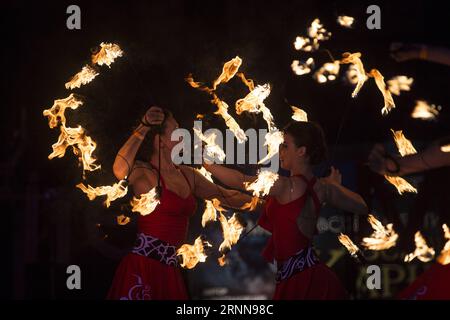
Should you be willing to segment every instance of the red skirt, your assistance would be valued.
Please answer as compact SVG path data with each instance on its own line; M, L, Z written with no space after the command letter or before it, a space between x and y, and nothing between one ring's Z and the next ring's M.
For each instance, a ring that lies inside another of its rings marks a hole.
M153 259L133 253L130 253L121 260L114 277L113 282L108 294L107 299L116 300L187 300L188 298L186 287L179 268L167 265Z
M333 271L323 263L319 263L303 270L295 274L289 278L277 284L273 299L276 300L341 300L348 299L348 295L345 289Z
M438 263L435 263L423 273L408 287L397 296L398 299L419 300L450 300L450 264L446 265L442 265Z

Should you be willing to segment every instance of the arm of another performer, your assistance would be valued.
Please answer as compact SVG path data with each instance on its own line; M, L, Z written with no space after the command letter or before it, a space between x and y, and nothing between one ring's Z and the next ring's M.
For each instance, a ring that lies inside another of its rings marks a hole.
M450 152L443 152L441 149L441 143L438 141L429 146L428 148L421 152L403 157L386 157L386 152L382 144L376 144L369 155L368 162L369 166L373 171L382 175L386 174L400 176L420 172L439 167L450 166Z
M390 48L391 52L391 55L396 61L401 62L409 60L413 60L418 59L437 63L445 65L450 66L450 50L446 48L433 46L422 44L414 44L392 43Z
M325 203L329 204L334 207L350 212L362 215L368 214L368 208L363 198L358 194L348 189L341 185L341 175L337 169L331 168L331 173L328 177L319 179L319 181L323 186L325 190Z
M255 176L246 175L236 170L231 169L217 164L205 164L204 165L207 170L212 173L212 175L226 185L234 189L245 190L244 183L252 183L258 178ZM271 196L278 196L290 190L290 183L288 178L280 176L279 177L271 188L269 194Z
M242 173L236 170L225 167L221 165L204 163L204 167L216 178L224 184L234 189L241 190L245 190L244 185L245 182L252 182L257 178L254 176L249 176Z
M113 166L113 172L117 179L121 180L127 177L130 173L131 169L134 165L136 155L146 135L150 129L150 125L157 125L161 124L164 118L164 115L161 108L153 106L148 109L141 122L142 122L124 144L119 151L115 159Z
M241 208L244 204L250 203L252 200L251 196L237 190L232 190L224 188L215 184L211 182L202 175L192 168L186 167L194 176L193 178L194 184L194 192L195 196L207 200L211 200L215 198L219 200L223 206L232 208L237 209Z

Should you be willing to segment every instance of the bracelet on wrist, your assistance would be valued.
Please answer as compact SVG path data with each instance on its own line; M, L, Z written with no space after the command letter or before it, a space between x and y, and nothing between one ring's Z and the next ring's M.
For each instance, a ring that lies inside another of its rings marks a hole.
M140 121L142 125L147 127L151 127L151 124L146 121L145 116L143 119L142 117Z

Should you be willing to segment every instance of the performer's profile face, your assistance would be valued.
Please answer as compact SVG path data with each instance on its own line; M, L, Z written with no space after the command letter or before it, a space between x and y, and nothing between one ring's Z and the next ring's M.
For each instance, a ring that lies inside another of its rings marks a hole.
M289 134L284 134L284 142L280 145L279 150L280 164L282 168L288 170L290 169L293 156L293 149L295 146L292 136Z
M292 169L294 163L301 161L301 158L305 156L305 147L297 147L294 139L292 135L288 133L284 133L284 142L280 145L279 150L279 155L281 168L288 170Z

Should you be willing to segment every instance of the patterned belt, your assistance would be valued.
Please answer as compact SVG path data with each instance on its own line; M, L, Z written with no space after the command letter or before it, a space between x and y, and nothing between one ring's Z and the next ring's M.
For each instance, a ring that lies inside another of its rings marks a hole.
M278 283L289 278L295 274L315 265L320 262L314 251L312 247L307 248L303 249L298 252L283 263L278 266L278 270L276 276L276 282Z
M159 239L143 233L139 233L137 238L136 243L132 250L133 253L157 260L169 266L178 267L178 261L175 247Z

